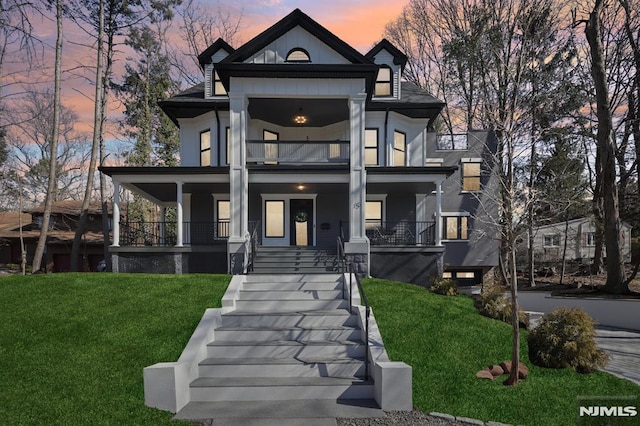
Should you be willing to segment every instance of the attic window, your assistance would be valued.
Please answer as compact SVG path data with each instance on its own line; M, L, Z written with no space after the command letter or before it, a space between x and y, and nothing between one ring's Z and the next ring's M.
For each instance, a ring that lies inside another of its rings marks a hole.
M392 79L393 73L390 67L385 65L382 65L379 70L377 75L375 87L375 96L393 96L392 83Z
M309 53L305 49L301 48L295 48L290 50L286 57L286 62L292 62L296 63L307 62L311 62Z
M212 72L212 95L215 96L223 96L227 95L227 92L218 74L214 69Z

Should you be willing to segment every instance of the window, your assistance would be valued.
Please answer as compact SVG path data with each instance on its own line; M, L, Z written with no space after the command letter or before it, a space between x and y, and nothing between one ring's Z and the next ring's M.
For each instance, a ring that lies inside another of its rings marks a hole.
M378 165L378 128L374 129L365 129L365 165Z
M226 96L227 92L218 74L214 69L212 72L212 95L215 96Z
M296 63L305 62L311 62L310 57L308 52L304 49L299 47L290 50L286 57L286 62L298 62Z
M394 133L393 159L393 166L406 166L406 134L402 132L396 130Z
M211 166L211 134L210 130L200 132L200 166Z
M365 208L365 225L367 229L378 227L382 225L383 219L383 200L375 200L373 201L366 201Z
M285 235L285 202L282 200L267 200L265 203L265 237L270 238L283 238Z
M217 219L216 232L216 238L229 238L230 210L230 200L216 200L216 215Z
M543 246L546 247L559 247L560 245L560 236L559 234L556 234L552 235L544 235Z
M264 148L264 155L265 159L264 164L278 164L276 160L278 159L278 144L274 143L265 143ZM263 141L275 141L279 140L279 134L265 129L263 132Z
M390 67L385 65L382 65L379 70L377 76L375 85L374 96L393 96L392 83L392 79L393 73Z
M473 162L466 162L462 163L462 191L480 191L481 163L477 162Z
M586 232L585 235L585 245L588 246L595 246L595 239L596 233L593 231L589 232Z
M444 214L442 218L443 222L443 233L444 239L449 240L468 240L468 216L444 216Z
M229 154L231 151L231 129L232 128L228 127L225 130L225 135L227 151L225 154L225 158L226 164L231 164L231 161L229 161Z

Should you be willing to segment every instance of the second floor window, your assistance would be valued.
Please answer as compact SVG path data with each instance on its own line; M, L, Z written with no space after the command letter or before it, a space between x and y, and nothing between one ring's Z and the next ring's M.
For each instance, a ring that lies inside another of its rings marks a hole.
M479 191L481 184L481 162L463 162L462 165L462 191Z
M378 165L378 129L365 129L365 165Z
M200 166L211 166L211 133L209 129L200 133Z
M393 166L406 166L406 134L402 132L398 131L394 131L393 159Z
M212 72L212 95L215 96L226 96L227 92L218 74L214 69Z
M393 96L393 88L392 79L393 73L390 67L385 65L382 65L379 70L377 76L375 86L374 95L377 96L387 96L385 97Z

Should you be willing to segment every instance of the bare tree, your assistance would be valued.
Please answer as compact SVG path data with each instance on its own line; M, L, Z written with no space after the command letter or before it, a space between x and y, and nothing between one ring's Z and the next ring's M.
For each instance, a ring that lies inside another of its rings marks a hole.
M50 152L49 180L46 197L42 224L32 266L32 271L36 272L40 270L44 249L46 245L53 198L55 192L56 180L56 161L57 145L59 134L60 108L60 97L61 75L62 64L61 60L62 52L63 28L62 24L63 20L63 15L62 0L56 0L55 4L56 8L56 44L55 51L54 84L53 119Z

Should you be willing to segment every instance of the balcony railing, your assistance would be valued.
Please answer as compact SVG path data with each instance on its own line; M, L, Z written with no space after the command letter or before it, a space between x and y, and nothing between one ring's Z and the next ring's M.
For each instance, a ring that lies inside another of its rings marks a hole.
M247 154L247 162L267 164L292 163L326 163L349 164L349 141L280 141L246 140Z
M177 240L176 235L177 222L124 222L120 224L120 246L171 246L175 245ZM183 222L183 244L190 245L211 245L215 244L226 243L229 235L229 221L219 221L215 222Z
M431 246L435 245L435 222L429 221L417 221L384 222L376 220L367 220L366 227L366 234L369 239L372 246Z

